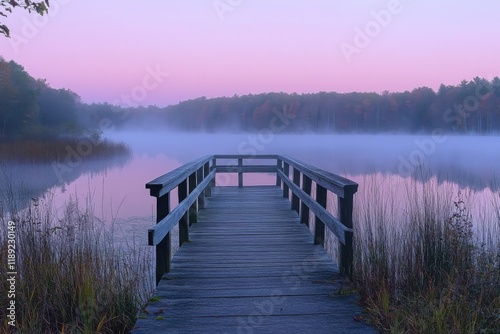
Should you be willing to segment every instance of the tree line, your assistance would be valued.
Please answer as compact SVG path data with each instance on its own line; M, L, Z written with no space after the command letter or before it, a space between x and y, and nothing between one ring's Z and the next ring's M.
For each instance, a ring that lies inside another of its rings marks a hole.
M78 120L78 114L81 103L78 95L67 89L52 89L45 80L36 79L29 75L22 66L12 61L7 62L0 57L0 137L6 138L13 137L33 137L48 136L77 131L81 126Z
M358 92L348 93L323 92L311 94L266 93L214 98L201 97L165 107L152 106L142 107L122 107L104 103L84 104L77 94L67 89L54 89L44 80L32 78L22 66L12 61L7 62L0 57L0 137L35 137L78 133L89 128L104 130L114 128L162 126L183 131L258 131L272 127L276 120L285 120L279 131L294 133L398 132L402 133L431 132L437 129L448 132L487 134L500 132L500 78L489 80L477 77L470 81L465 80L457 85L441 85L437 92L426 86L403 92L363 93Z
M177 130L214 132L221 131L257 131L271 127L275 119L286 119L286 127L280 131L298 133L331 133L366 132L370 133L393 132L408 133L431 132L437 129L448 132L486 134L500 132L500 80L497 76L492 81L477 77L470 81L463 80L459 85L441 85L437 93L426 86L403 92L363 93L356 92L350 93L323 92L312 94L263 93L240 96L212 98L201 97L162 108L155 106L132 108L121 108L107 104L95 104L86 106L86 118L95 127L101 119L108 119L117 127L137 127L165 125Z

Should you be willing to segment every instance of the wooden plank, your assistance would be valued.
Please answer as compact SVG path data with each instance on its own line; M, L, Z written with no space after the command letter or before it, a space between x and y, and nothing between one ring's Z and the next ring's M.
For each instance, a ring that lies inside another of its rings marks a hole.
M329 296L326 299L324 295L296 295L288 294L288 290L294 289L295 285L288 286L285 284L282 289L277 289L269 295L265 296L232 298L234 296L217 298L217 300L209 299L205 298L201 299L187 297L180 299L173 299L163 298L163 293L158 293L159 300L154 306L164 310L164 316L171 319L180 318L203 317L238 316L245 316L251 314L256 311L256 307L259 303L268 304L267 301L275 299L274 303L279 306L271 315L279 316L288 315L309 315L322 314L339 317L339 313L344 313L341 308L356 299L352 296L347 295ZM351 322L356 314L356 313L350 315Z
M272 160L277 159L278 155L214 155L215 159L235 160L236 159L254 160L255 159L268 160Z
M202 334L209 333L220 333L224 334L235 333L247 334L272 333L300 334L309 333L349 334L368 333L377 333L377 331L367 325L361 323L357 323L352 320L352 316L348 310L339 309L335 315L330 314L300 315L276 315L270 314L270 310L274 311L279 305L272 308L270 304L268 309L262 308L262 310L255 308L252 313L244 316L227 316L193 317L169 318L165 321L153 321L149 327L141 327L139 323L133 333L137 334L162 333L173 333L177 334L188 333ZM152 318L159 316L157 315L147 315ZM349 299L344 301L348 303Z
M240 175L243 173L275 173L276 171L276 166L264 165L249 165L245 166L241 165L242 166L236 165L223 165L225 166L218 165L216 168L218 173L237 173Z
M226 187L217 189L207 201L206 209L200 211L198 224L192 226L190 233L190 242L183 245L173 257L170 273L164 275L155 292L158 301L149 303L137 322L133 333L342 333L377 333L372 326L354 320L363 311L357 304L359 296L345 292L348 286L336 265L322 247L313 243L313 237L305 224L301 224L298 214L290 209L290 201L282 197L282 188L275 186L263 187Z

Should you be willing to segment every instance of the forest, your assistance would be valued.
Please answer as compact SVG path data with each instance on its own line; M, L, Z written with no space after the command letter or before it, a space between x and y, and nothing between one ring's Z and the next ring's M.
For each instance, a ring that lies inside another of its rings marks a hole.
M67 89L52 89L45 80L34 78L27 73L22 66L12 61L7 62L0 57L0 137L6 138L27 137L47 137L73 133L82 130L82 125L79 120L82 104L78 95Z
M78 94L67 89L54 89L43 79L35 79L26 72L22 66L12 61L8 62L0 57L0 138L39 138L82 134L90 129L97 130L162 127L178 131L233 132L253 132L272 128L278 119L287 126L280 126L279 130L288 133L347 133L351 132L382 133L429 133L437 130L467 134L485 134L498 133L500 129L500 78L496 77L490 81L486 79L477 77L469 81L465 80L456 85L441 85L437 92L426 86L403 92L356 92L348 93L322 92L311 94L268 93L212 98L201 97L168 106L126 107L103 103L86 104L82 102Z

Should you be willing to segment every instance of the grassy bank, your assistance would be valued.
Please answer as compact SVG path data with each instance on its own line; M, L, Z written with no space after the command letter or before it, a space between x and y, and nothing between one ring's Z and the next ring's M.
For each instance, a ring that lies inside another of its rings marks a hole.
M16 256L16 269L17 273L15 290L16 312L16 332L24 333L127 333L135 322L137 313L148 297L152 287L147 277L152 277L149 253L136 246L121 248L113 245L113 236L100 220L95 218L90 202L85 210L79 209L77 202L73 200L67 203L62 212L56 212L50 201L33 199L31 205L11 219L15 224ZM7 320L0 324L0 332L7 332L13 329L8 323L7 312L5 305L9 305L9 287L7 273L2 268L0 276L0 318ZM6 267L8 260L8 222L4 215L8 208L0 207L0 263Z
M0 155L3 162L32 163L42 163L63 162L68 159L73 159L69 161L89 159L106 158L117 155L125 155L130 154L129 148L123 143L117 143L95 136L72 138L49 138L33 140L27 139L12 139L0 141Z
M362 297L362 302L370 314L370 321L385 333L500 333L500 198L498 193L486 203L497 215L487 222L484 217L471 215L468 205L470 197L451 185L443 187L432 180L423 184L416 181L408 181L403 185L393 185L380 187L376 180L365 180L363 189L357 194L355 216L355 283ZM402 191L404 199L396 195Z

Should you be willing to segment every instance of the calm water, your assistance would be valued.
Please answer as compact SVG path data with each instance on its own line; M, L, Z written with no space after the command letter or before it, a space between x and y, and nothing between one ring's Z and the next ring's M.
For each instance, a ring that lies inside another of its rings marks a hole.
M405 198L409 179L418 175L420 180L432 184L447 197L455 198L459 189L466 194L474 213L492 221L497 219L492 201L499 198L500 176L500 137L449 136L444 138L434 138L428 135L283 135L275 136L266 134L256 135L172 134L157 132L124 132L108 134L111 139L123 141L130 145L133 153L131 157L84 164L59 177L51 166L40 166L35 169L31 166L2 166L3 187L5 188L5 178L15 179L14 186L20 199L29 195L21 189L30 189L37 196L51 197L58 208L71 198L77 197L83 206L88 198L92 201L96 217L113 223L120 238L146 240L147 229L154 224L155 201L145 188L145 183L191 160L207 154L286 154L308 163L352 179L360 184L360 193L354 200L367 200L362 190L369 187L378 189L379 195ZM274 184L274 175L245 176L245 184ZM236 176L220 175L219 183L236 183Z

